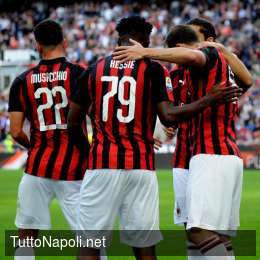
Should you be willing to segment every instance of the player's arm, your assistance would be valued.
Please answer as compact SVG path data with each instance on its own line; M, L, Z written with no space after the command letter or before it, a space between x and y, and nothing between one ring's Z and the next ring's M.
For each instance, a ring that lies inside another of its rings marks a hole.
M22 91L22 84L20 79L16 78L12 84L10 91L9 98L9 109L8 107L10 122L10 133L14 140L22 146L28 149L30 147L30 143L29 139L23 130L23 126L25 118L25 104L22 99L23 99L21 91Z
M84 120L86 117L87 110L86 105L88 102L88 84L87 86L88 80L88 71L85 71L77 82L76 90L73 95L68 115L68 123L67 121L68 128L68 132L70 140L81 150L85 149L85 147L89 146L88 140L87 139L82 128L82 124Z
M227 87L218 85L216 85L209 91L207 95L198 100L186 105L180 106L175 106L170 102L165 101L157 103L157 109L159 117L162 123L166 125L166 126L170 126L189 119L201 112L208 107L212 105L215 105L219 103L227 103L236 101L242 90L238 88L234 88L234 86Z
M81 150L84 148L89 146L89 144L82 128L82 124L86 116L86 111L82 109L83 108L76 103L72 102L71 101L68 117L68 132L70 140Z
M211 46L217 48L223 55L230 67L235 76L236 83L245 91L246 91L250 88L253 83L253 80L252 76L244 64L235 54L230 51L223 45L219 43L213 42L204 42L203 45L206 46Z
M22 146L28 149L30 147L30 143L29 139L23 130L23 126L25 117L23 112L11 112L9 113L10 121L10 133L14 140Z
M219 103L232 102L237 100L237 96L241 95L241 89L233 86L228 87L220 85L215 86L208 92L206 96L192 103L181 106L174 106L172 94L173 90L171 82L167 80L167 77L165 77L165 70L158 62L153 62L151 65L151 80L153 92L153 96L154 102L157 107L157 113L162 124L169 126L176 125L180 122L185 121L213 104Z
M139 43L133 40L129 40L134 44L131 46L120 46L116 48L114 54L113 52L113 57L121 62L132 60L136 60L144 58L148 58L179 64L194 66L199 67L203 67L206 62L206 58L204 54L200 50L196 50L182 47L168 48L145 48Z

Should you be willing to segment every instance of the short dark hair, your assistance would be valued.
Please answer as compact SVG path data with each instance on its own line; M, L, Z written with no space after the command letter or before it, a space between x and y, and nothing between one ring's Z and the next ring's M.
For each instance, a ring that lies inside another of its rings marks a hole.
M44 20L36 25L34 29L34 33L35 39L36 41L44 46L55 46L59 44L63 41L63 35L62 28L59 23L55 22L54 20L48 19L46 20Z
M190 44L195 43L199 41L197 35L193 29L186 25L176 25L178 26L174 26L169 33L166 39L166 43L168 47L173 48L171 47L176 47L177 44Z
M140 42L144 47L148 47L149 46L150 36L152 29L153 26L143 18L139 16L129 16L131 17L122 18L119 22L116 27L116 31L118 32L119 36L118 44L121 45L125 43L129 42L129 38L132 38Z
M199 26L201 28L200 31L204 36L205 38L206 39L212 36L215 41L216 37L217 37L215 29L212 23L205 19L201 18L195 18L187 22L187 25L192 25Z

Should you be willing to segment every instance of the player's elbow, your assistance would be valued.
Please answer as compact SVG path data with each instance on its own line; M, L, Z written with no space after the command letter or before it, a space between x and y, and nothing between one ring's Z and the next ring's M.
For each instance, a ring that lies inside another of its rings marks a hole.
M248 76L244 81L244 84L248 87L246 88L250 88L253 84L253 78L251 74L249 75Z
M201 67L204 66L204 65L206 61L205 57L201 51L200 51L194 50L196 51L191 51L187 56L188 61L189 65Z
M160 117L160 120L163 125L167 127L171 127L175 125L177 125L178 121L178 119L170 113L168 112L163 113Z

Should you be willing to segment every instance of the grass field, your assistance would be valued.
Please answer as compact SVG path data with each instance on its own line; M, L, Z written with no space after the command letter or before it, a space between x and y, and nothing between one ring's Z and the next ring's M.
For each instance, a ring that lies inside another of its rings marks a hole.
M249 260L253 259L260 260L260 171L245 171L243 193L241 212L241 229L257 230L257 257L237 257L236 260ZM14 222L16 207L16 203L17 189L22 173L21 171L6 171L0 170L0 250L0 259L10 260L14 258L4 256L4 229L15 229ZM161 229L177 229L177 227L173 225L172 216L173 206L173 202L172 179L170 171L159 171L158 175L160 190L160 211ZM59 208L55 200L51 206L52 223L53 229L66 229L67 225ZM37 260L52 260L56 259L65 260L76 259L73 257L48 257L38 257ZM167 256L169 257L159 257L160 260L176 259L183 260L187 258L183 257L179 257L177 256L173 257ZM111 257L108 259L134 259L130 257Z

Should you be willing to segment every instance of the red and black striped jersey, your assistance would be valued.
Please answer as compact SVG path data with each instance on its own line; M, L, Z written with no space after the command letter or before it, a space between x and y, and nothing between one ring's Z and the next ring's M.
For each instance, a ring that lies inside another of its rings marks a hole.
M111 168L116 169L144 169L155 170L154 162L153 135L157 113L157 102L172 100L172 89L168 71L158 63L147 59L136 61L131 61L121 64L110 56L101 60L87 70L80 81L78 93L73 100L87 109L91 118L93 129L93 140L90 152L89 161L89 169Z
M189 169L189 162L191 158L191 150L190 136L191 120L187 120L180 123L178 125L175 150L173 154L173 163L172 161L173 168L178 168ZM170 72L170 77L172 82L173 90L173 98L175 106L181 106L185 104L189 104L191 101L191 93L189 90L190 79L190 75L189 71L184 67L180 65L176 65Z
M23 73L15 79L10 89L9 104L9 112L13 112L18 111L23 113L30 123L30 145L25 172L37 176L59 180L78 180L82 179L87 165L87 156L88 146L83 153L69 140L67 129L67 118L71 97L76 85L76 81L84 70L79 66L69 62L63 57L50 60L43 60L36 66Z
M191 150L192 156L199 154L210 154L231 155L235 155L239 156L240 154L236 141L235 122L238 111L238 105L236 101L232 103L217 105L217 104L207 108L192 119L191 138ZM192 95L194 101L204 96L212 87L218 83L226 83L227 87L233 80L230 69L222 54L212 47L201 48L206 57L206 65L200 69L190 68L193 94Z

